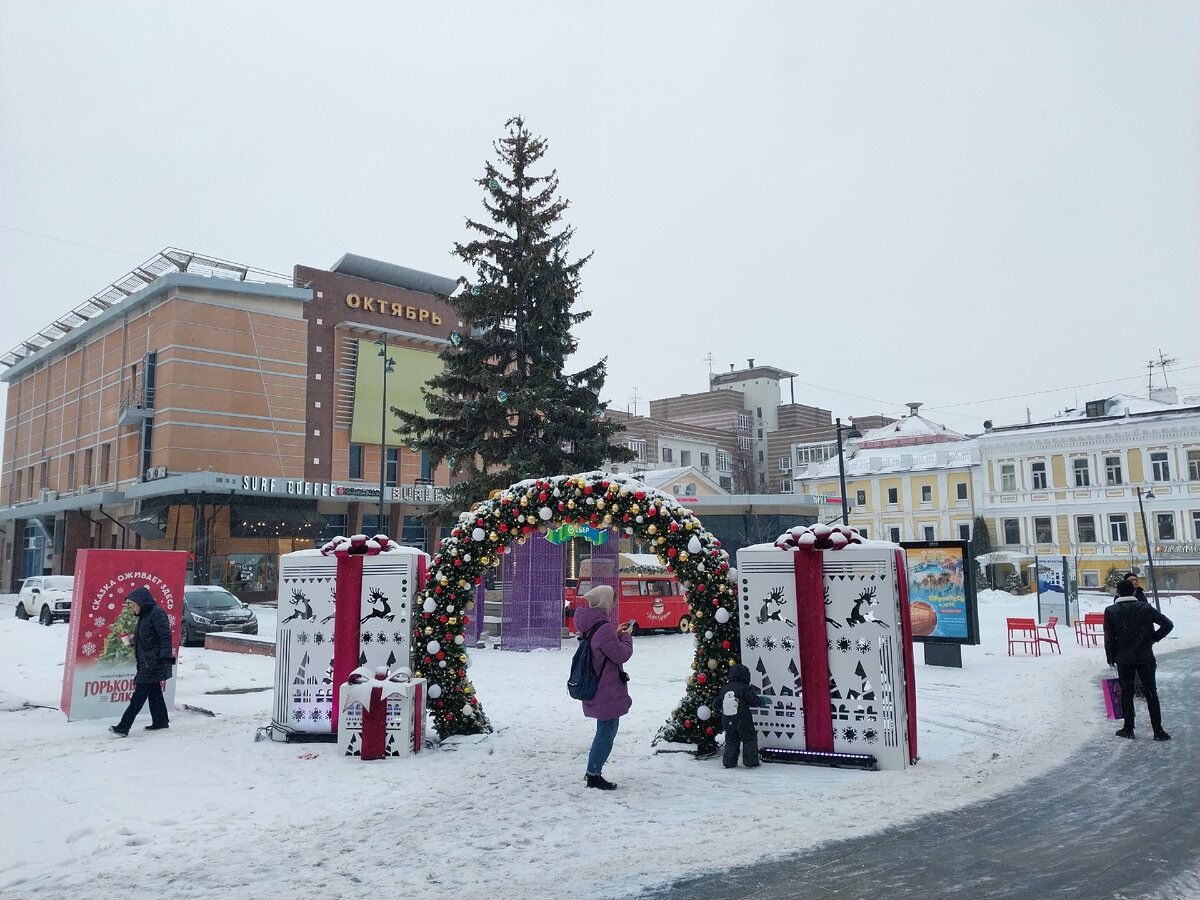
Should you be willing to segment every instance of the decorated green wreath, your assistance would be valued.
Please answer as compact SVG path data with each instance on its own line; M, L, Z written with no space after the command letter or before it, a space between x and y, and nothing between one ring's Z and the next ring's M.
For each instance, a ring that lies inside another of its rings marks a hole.
M434 554L424 590L417 594L413 647L413 674L428 679L429 708L440 736L491 732L492 726L467 675L468 658L464 644L464 626L469 624L476 590L489 566L497 567L511 542L523 544L529 535L571 522L623 530L640 541L648 542L666 569L675 574L688 595L696 650L684 696L654 740L695 744L701 754L714 751L720 726L719 714L713 713L713 701L733 665L739 662L737 594L729 579L729 555L692 512L670 496L626 476L591 472L520 481L460 514L458 523Z

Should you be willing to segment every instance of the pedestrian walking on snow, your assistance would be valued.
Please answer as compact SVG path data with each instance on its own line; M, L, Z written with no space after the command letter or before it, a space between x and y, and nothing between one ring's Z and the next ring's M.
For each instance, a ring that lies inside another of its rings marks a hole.
M156 602L147 587L138 587L128 594L125 601L138 618L132 637L137 669L134 681L135 687L128 706L119 723L109 728L110 732L126 737L136 717L145 703L149 702L152 720L145 730L158 730L169 728L168 713L160 684L172 676L172 667L175 662L170 624L165 612Z
M1116 666L1121 690L1121 700L1124 725L1115 735L1129 739L1134 739L1134 677L1141 680L1155 741L1167 741L1171 736L1162 728L1160 704L1156 686L1156 663L1152 645L1164 638L1174 627L1172 621L1145 601L1137 599L1133 582L1127 579L1118 584L1116 602L1104 610L1104 642L1108 664Z
M602 770L611 752L621 716L628 712L632 703L627 687L628 677L622 667L633 655L633 645L630 622L615 625L611 620L615 599L613 588L601 584L583 595L589 606L576 609L574 616L575 627L582 634L597 626L590 640L593 666L599 677L598 687L592 699L582 701L584 716L598 720L586 768L586 783L589 788L612 790L617 786L603 778Z

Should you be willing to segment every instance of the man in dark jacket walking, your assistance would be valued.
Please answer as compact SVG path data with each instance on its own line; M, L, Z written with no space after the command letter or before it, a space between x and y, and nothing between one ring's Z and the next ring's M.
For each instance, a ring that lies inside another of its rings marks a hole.
M1173 622L1144 600L1137 599L1132 581L1126 580L1118 584L1116 602L1104 610L1104 634L1107 663L1116 666L1121 690L1121 699L1124 725L1115 735L1129 739L1134 739L1134 680L1139 678L1143 687L1155 741L1167 741L1171 736L1162 729L1160 705L1156 687L1156 662L1152 647L1173 629Z
M110 731L121 736L127 736L134 720L148 700L153 722L145 730L158 730L169 728L168 713L160 684L172 676L172 666L175 662L170 625L166 613L157 604L147 587L138 587L124 599L138 618L132 638L137 668L134 680L135 688L127 708L119 723L110 727Z
M1140 601L1147 602L1147 598L1142 588L1140 586L1139 577L1135 572L1130 572L1126 575L1124 580L1130 582L1134 589L1133 596Z
M763 705L757 690L750 684L750 671L744 664L736 664L730 668L727 685L718 693L716 700L721 715L724 734L723 766L729 768L736 767L739 753L739 744L742 750L743 764L747 767L755 767L760 764L755 726L752 717L751 708Z

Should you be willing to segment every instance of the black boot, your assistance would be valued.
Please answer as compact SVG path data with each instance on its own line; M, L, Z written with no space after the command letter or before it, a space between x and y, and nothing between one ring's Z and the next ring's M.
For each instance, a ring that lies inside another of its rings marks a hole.
M1154 733L1154 740L1159 742L1171 740L1171 736L1166 732L1160 728L1159 730Z
M586 774L586 782L588 788L597 788L603 790L615 790L617 785L606 780L600 775L596 775Z
M123 727L119 725L113 725L108 729L113 733L123 737L127 737L129 732L128 728Z
M1131 739L1135 739L1135 734L1133 729L1124 727L1116 732L1115 735L1122 738Z
M163 723L159 724L153 724L145 726L144 730L158 730L165 729L169 728L169 723Z

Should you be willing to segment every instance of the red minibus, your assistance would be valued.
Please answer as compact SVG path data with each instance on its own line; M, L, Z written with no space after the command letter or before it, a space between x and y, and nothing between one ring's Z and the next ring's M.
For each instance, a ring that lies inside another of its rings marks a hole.
M666 573L660 575L618 575L619 590L618 607L621 621L634 621L634 634L657 630L690 632L691 615L686 596L674 575ZM566 586L565 622L571 633L575 633L573 619L574 609L583 604L581 597L593 586L589 580L579 580L578 587Z

